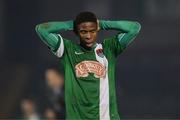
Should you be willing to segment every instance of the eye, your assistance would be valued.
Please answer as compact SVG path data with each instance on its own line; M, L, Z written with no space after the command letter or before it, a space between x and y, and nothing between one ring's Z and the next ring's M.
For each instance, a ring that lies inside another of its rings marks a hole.
M80 33L82 34L86 34L88 32L84 30L81 30Z
M89 31L92 33L96 33L98 31L94 30Z

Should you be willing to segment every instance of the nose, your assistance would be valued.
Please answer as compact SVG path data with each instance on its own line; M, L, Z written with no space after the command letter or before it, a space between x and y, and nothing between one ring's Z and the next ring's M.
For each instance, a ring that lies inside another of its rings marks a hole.
M91 34L89 32L86 34L86 38L89 38L87 39L91 38Z

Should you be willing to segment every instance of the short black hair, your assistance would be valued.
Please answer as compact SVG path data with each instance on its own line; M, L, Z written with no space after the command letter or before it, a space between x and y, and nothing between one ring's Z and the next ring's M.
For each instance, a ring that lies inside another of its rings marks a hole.
M82 12L77 15L74 21L74 31L77 35L77 32L78 34L77 27L80 23L87 22L95 22L97 25L97 18L95 14L91 12L87 11L83 12Z

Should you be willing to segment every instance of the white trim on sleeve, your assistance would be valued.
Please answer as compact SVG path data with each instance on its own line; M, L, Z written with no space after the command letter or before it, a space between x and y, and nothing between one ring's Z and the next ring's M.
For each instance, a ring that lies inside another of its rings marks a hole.
M63 39L59 33L58 35L60 38L60 45L58 49L55 53L56 56L60 58L60 56L61 58L64 52L64 43Z

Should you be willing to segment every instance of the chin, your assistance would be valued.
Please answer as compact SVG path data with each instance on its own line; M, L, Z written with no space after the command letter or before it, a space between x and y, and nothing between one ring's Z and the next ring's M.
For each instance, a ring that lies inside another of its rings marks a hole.
M86 45L87 47L91 47L95 44L93 43L87 43Z
M88 40L90 41L86 40L88 41L83 41L82 44L87 47L92 47L96 42L95 40L94 42L91 40L92 41Z
M87 47L92 47L94 45L92 44L86 44Z

